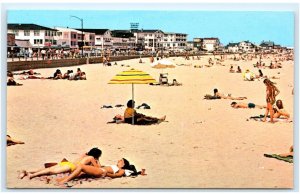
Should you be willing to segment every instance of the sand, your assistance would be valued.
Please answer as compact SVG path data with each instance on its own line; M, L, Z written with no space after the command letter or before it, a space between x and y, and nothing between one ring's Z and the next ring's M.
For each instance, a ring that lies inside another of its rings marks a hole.
M286 153L293 142L293 123L266 123L249 120L249 117L266 113L264 109L234 109L230 107L231 100L203 100L204 94L212 94L215 87L222 93L248 97L242 101L265 105L265 86L262 81L243 81L241 73L229 73L230 64L236 69L239 64L243 71L248 68L258 75L258 70L252 66L258 59L250 61L234 61L229 59L224 62L225 66L216 65L212 67L194 68L194 65L203 65L208 63L208 55L200 60L184 60L184 58L168 58L176 64L192 64L188 66L176 66L176 68L162 70L151 68L149 59L145 57L143 65L138 63L139 59L120 61L117 66L105 67L101 64L90 64L79 66L87 75L86 81L51 80L15 80L25 85L7 88L7 133L16 139L22 140L26 144L7 147L7 188L57 188L57 186L37 180L18 179L18 170L42 169L44 162L56 162L65 157L71 161L94 146L99 147L103 152L100 160L101 164L116 164L121 157L127 158L139 170L144 167L148 176L129 177L110 180L106 179L89 182L85 181L72 188L293 188L293 164L265 157L263 153ZM102 105L126 104L131 97L131 85L112 85L107 83L115 74L133 67L147 72L157 80L160 72L168 73L169 83L175 78L184 85L170 87L143 85L134 85L136 106L146 102L152 109L138 109L138 112L157 117L167 116L166 122L150 126L134 126L127 124L105 124L117 114L123 114L125 107L109 109L100 109ZM284 61L282 69L263 69L264 74L271 76L280 76L275 81L280 91L278 99L282 99L285 109L289 111L293 121L293 98L292 91L294 79L294 61ZM35 69L45 77L52 76L56 68ZM68 68L76 71L76 67L61 68L63 74ZM269 63L271 59L265 59L264 62Z

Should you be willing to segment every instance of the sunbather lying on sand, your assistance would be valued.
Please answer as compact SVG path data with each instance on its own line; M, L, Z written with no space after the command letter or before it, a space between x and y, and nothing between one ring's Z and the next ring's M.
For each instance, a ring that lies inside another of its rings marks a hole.
M292 156L293 158L293 144L290 148L288 153L279 154L279 156L284 157Z
M7 86L20 86L24 84L17 83L14 79L14 77L8 77L7 80Z
M14 75L40 75L40 73L35 72L31 69L28 71L24 71L20 73L14 73Z
M180 83L175 79L173 79L173 82L168 84L168 86L182 86L182 83Z
M100 149L96 148L92 148L89 152L84 154L73 162L70 162L64 159L63 161L59 163L47 168L45 163L45 168L33 171L28 172L24 170L20 172L19 178L21 179L27 176L31 179L38 176L46 175L61 174L59 173L73 172L76 168L76 166L81 165L85 165L94 166L98 168L100 167L99 162L99 157L101 156L102 152Z
M261 109L266 108L266 106L258 105L257 105L253 103L242 103L233 102L231 103L231 107L238 109L236 108L256 108L256 107Z
M226 95L228 96L223 95L225 94L219 93L217 88L215 88L214 91L214 96L217 97L222 98L220 99L224 99L239 100L243 100L248 98L246 97L232 97L231 94Z
M136 112L136 111L134 108L135 103L133 100L129 100L127 103L127 107L124 113L124 119L125 123L133 124L138 125L145 125L158 124L162 122L166 119L166 116L164 116L161 118L157 118L144 115ZM134 123L133 121L134 119Z
M124 158L123 158L118 161L116 165L101 166L101 164L99 167L81 164L76 166L76 169L68 176L61 179L57 179L58 183L62 184L67 182L79 176L83 173L93 176L98 178L108 176L106 177L116 178L124 176L129 176L129 174L127 174L125 170L129 170L127 172L133 175L139 175L137 174L145 175L144 172L137 172L134 166L135 165L130 165L129 161Z
M18 140L12 139L8 134L6 137L7 146L18 144L24 144L24 142Z

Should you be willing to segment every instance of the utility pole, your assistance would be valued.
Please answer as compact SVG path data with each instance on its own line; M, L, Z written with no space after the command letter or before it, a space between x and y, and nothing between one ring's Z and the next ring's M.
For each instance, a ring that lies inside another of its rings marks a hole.
M84 45L83 36L83 19L76 16L71 16L69 17L73 17L81 21L81 38L82 42L81 49L81 53L82 55L81 56L83 57L83 45L84 47L83 43Z

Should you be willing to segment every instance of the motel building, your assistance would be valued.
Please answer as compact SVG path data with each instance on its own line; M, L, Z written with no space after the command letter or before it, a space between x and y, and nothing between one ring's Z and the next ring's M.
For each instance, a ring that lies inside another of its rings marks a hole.
M135 38L136 36L136 43L138 44L143 41L144 42L143 45L146 51L147 50L155 51L160 50L163 46L163 44L164 32L160 30L147 30L141 29L143 30L136 30L134 33Z
M220 44L220 42L218 38L203 38L202 49L207 51L208 52L213 52L213 51L217 50Z
M174 51L179 50L177 51L184 50L186 48L187 44L187 34L179 33L164 33L162 42L163 48L167 49L165 50L170 50Z
M10 33L15 35L15 39L22 40L28 40L32 46L32 50L36 50L42 48L49 48L53 46L57 46L57 39L54 38L57 36L57 30L55 29L50 28L34 24L12 24L12 23L7 25L7 33Z

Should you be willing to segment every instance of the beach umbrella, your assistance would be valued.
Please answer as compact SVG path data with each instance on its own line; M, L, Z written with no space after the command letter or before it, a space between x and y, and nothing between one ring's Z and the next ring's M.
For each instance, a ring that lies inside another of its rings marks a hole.
M134 102L134 84L144 84L157 83L156 80L147 73L139 70L133 69L129 69L131 70L124 71L114 76L108 83L109 84L131 84L132 86L132 99ZM132 120L132 124L134 124L134 117Z

